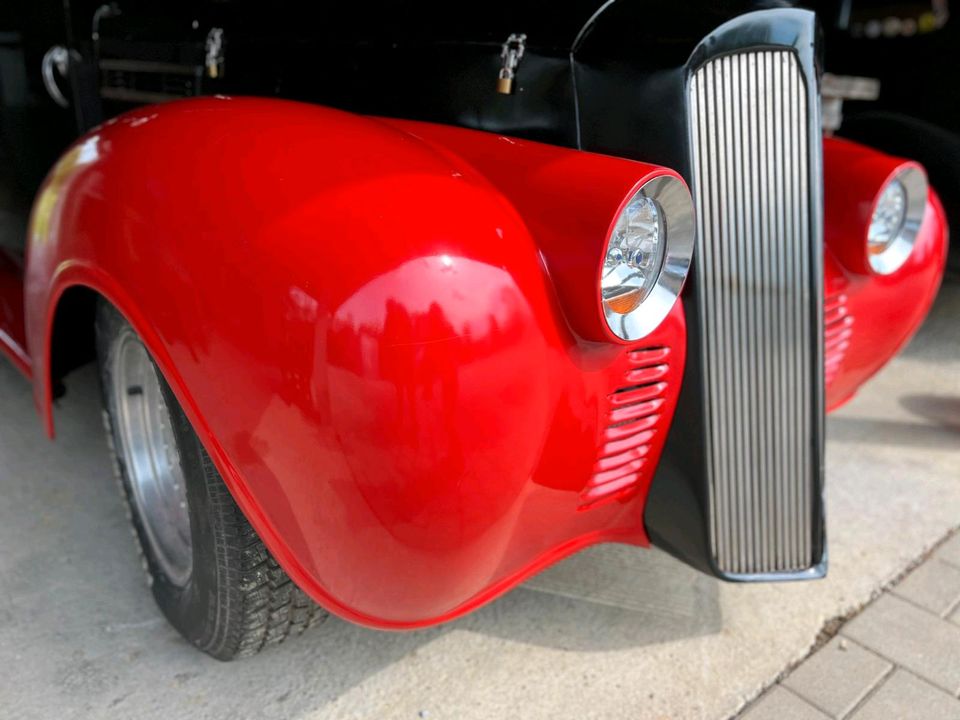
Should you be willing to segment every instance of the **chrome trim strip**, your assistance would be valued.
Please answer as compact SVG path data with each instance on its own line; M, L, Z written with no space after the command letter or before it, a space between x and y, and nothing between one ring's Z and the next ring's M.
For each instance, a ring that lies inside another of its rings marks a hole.
M117 58L104 58L99 61L99 70L104 71L111 71L157 73L163 73L193 77L202 74L203 66L161 62L136 60Z
M100 87L100 95L103 99L123 101L126 102L156 104L177 100L181 100L191 96L183 95L177 95L158 92L137 90L107 86Z

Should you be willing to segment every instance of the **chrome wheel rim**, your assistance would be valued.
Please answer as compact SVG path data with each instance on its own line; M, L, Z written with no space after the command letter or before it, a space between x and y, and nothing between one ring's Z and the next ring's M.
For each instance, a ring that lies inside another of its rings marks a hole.
M191 574L193 558L190 522L185 482L170 416L157 371L141 341L131 332L125 332L118 341L119 345L114 356L113 379L117 410L116 424L133 503L140 519L153 557L170 582L182 588Z

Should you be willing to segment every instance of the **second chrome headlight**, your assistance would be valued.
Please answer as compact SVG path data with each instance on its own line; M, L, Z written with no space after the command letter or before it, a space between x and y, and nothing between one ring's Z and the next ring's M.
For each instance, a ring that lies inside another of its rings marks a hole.
M667 315L678 297L690 265L693 247L694 229L693 205L689 192L681 180L673 176L663 175L650 180L640 187L625 204L611 230L605 248L600 280L601 303L606 322L613 333L623 340L631 341L640 339L655 329Z
M927 200L928 186L924 172L917 165L906 165L897 171L882 188L874 204L867 234L867 256L871 269L878 274L890 274L901 267L911 252L922 222Z

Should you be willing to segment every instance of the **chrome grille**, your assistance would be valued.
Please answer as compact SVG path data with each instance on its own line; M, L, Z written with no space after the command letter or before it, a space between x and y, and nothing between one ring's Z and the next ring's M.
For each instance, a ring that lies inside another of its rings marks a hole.
M790 573L810 568L819 562L817 498L820 481L822 390L822 244L819 224L811 209L820 186L819 162L811 163L810 112L820 112L808 99L806 81L793 50L764 49L722 55L694 70L688 84L694 194L698 213L697 258L699 337L705 385L706 457L710 538L717 569L735 575Z

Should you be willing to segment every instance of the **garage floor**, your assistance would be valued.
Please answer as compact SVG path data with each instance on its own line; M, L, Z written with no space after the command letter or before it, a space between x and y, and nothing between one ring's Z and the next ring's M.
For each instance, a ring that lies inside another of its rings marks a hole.
M333 619L303 637L250 660L226 665L209 659L182 642L158 614L144 580L110 470L100 423L95 373L87 367L70 378L68 395L58 408L58 442L47 442L35 417L28 385L0 361L0 716L12 718L428 718L727 718L806 654L826 621L859 607L960 522L960 285L947 285L923 331L904 353L828 424L828 517L832 566L827 580L816 583L744 586L721 585L658 553L607 545L581 553L471 616L441 628L406 634L377 633Z

